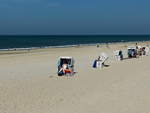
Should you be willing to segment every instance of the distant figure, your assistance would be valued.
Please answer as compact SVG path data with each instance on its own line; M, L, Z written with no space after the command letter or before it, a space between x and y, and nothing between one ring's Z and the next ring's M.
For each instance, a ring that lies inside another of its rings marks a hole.
M100 57L101 58L99 55L97 60L100 61Z
M132 57L134 57L135 56L135 52L133 48L131 52Z
M120 60L123 60L123 54L121 50L120 49L119 54Z
M139 43L135 43L136 47L138 44Z
M99 48L99 44L97 44L97 48Z
M142 55L146 55L145 48L144 46L142 49Z

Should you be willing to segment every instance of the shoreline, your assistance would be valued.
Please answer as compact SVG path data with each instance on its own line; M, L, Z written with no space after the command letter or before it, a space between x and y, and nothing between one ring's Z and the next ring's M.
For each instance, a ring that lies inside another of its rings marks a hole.
M59 46L55 46L39 47L23 48L18 48L4 49L0 49L0 55L11 54L17 54L32 53L41 52L48 51L52 49L56 49L75 48L90 47L94 47L94 46L98 48L107 46L117 45L121 44L120 45L128 44L127 45L133 44L132 45L137 43L138 44L142 44L142 45L146 43L148 44L145 44L150 46L150 41L130 41L128 42L115 42L103 43L87 44L71 45ZM98 45L99 47L96 46Z

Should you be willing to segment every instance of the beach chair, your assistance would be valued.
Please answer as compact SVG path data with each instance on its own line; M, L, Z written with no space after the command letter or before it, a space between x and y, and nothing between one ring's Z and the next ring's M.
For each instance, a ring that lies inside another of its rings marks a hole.
M128 52L128 58L136 58L137 52L136 46L130 46L127 48Z
M74 73L74 65L75 61L74 61L73 57L59 57L57 65L58 69L57 74L58 72L58 76L69 75L73 75ZM65 70L64 68L65 66Z
M116 60L120 61L121 59L121 58L119 54L120 50L116 50L113 52Z
M147 53L145 53L147 57L149 54L149 47L145 47L145 51Z
M108 56L106 53L101 53L100 58L97 62L97 67L103 68L101 67L105 66L104 63L109 57Z

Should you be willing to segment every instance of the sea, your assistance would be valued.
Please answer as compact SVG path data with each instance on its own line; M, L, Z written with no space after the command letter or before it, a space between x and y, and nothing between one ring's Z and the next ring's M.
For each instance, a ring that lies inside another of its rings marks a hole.
M125 42L142 41L150 41L150 35L11 35L1 35L0 38L0 51L6 50L23 49L28 49L45 48L52 48L63 47L67 47L83 45L87 45L102 44L108 43Z

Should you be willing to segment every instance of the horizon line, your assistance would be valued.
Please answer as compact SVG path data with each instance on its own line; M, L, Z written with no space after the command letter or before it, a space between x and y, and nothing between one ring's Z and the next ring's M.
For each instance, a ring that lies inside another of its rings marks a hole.
M124 34L120 33L122 34L0 34L0 36L108 36L112 35L117 36L117 35L120 36L118 35L125 36L134 35L136 36L140 35L138 36L142 35L140 36L150 35L150 34L141 33L139 34L134 34L130 33L128 34Z

